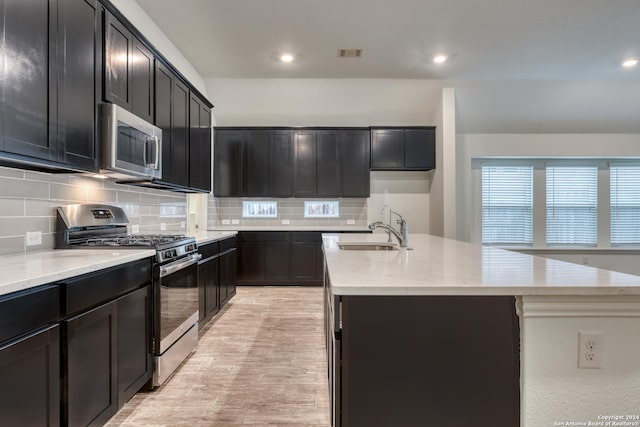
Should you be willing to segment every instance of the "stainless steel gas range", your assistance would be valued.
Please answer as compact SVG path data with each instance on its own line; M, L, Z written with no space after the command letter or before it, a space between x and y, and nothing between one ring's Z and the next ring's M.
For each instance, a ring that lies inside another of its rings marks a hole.
M152 348L155 363L153 385L159 387L194 349L198 339L198 307L197 264L201 257L198 253L195 239L180 235L147 235L127 234L128 217L120 207L98 204L78 204L57 207L56 248L133 248L148 247L157 249L153 271L153 337Z

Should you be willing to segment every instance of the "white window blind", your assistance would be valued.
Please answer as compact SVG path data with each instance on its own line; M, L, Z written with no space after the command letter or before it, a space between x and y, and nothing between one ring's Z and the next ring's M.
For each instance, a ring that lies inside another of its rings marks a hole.
M598 170L596 166L578 166L574 167L554 166L547 166L546 171L547 211L546 226L547 244L554 245L595 245L597 241L597 180Z
M511 167L495 166L482 166L482 244L532 244L533 238L532 226L533 220L533 166L515 166Z
M626 165L622 166L616 165L610 165L610 184L611 240L611 244L640 244L640 166L636 166Z

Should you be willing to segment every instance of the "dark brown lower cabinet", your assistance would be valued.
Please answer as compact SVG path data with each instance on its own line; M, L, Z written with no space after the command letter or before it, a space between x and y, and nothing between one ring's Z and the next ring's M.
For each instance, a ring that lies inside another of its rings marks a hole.
M325 310L330 391L333 425L345 427L363 426L378 427L397 425L412 427L431 425L442 427L475 426L510 427L518 426L520 417L519 350L519 327L514 298L509 296L339 296L340 309L330 292L326 293Z
M231 237L222 240L200 245L198 249L203 258L198 264L199 310L199 327L201 328L219 312L223 307L235 294L237 275L236 237Z
M234 247L227 250L220 255L220 291L221 289L220 301L221 307L233 297L236 293L236 287L238 279L237 249ZM234 239L234 246L235 244L235 237Z
M240 258L238 279L240 285L321 285L322 271L321 232L269 232L239 232L239 253Z
M118 407L122 407L130 399L149 381L153 372L153 360L149 342L152 316L151 311L151 288L147 286L117 300L117 333L118 343L117 347L118 361Z
M26 336L0 346L0 426L60 426L60 350L59 325L54 325L39 330Z
M102 425L112 417L123 404L148 382L152 374L152 367L150 343L150 286L146 286L108 303L63 321L63 350L66 382L63 386L63 424L71 426Z
M72 318L64 322L65 332L63 343L66 354L66 384L63 397L65 401L63 417L63 425L75 426L102 425L116 413L118 404L117 399L117 303L111 302Z

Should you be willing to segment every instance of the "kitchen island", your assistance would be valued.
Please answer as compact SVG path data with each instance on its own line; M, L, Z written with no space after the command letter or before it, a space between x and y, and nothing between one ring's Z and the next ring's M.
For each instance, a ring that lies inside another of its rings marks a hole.
M447 426L538 427L566 421L588 422L613 413L637 416L640 397L640 359L632 356L640 349L640 277L426 235L409 235L410 250L346 250L339 247L360 242L386 241L386 235L322 235L325 258L325 311L333 421L335 426ZM602 338L600 369L578 369L578 332L599 333Z

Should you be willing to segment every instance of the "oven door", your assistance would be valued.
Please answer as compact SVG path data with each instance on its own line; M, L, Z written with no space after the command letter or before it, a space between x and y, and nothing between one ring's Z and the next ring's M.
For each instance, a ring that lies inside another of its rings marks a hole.
M154 348L157 355L162 354L198 321L198 303L197 262L203 257L199 254L191 254L189 256L165 265L159 265L156 270L155 303L155 343Z

